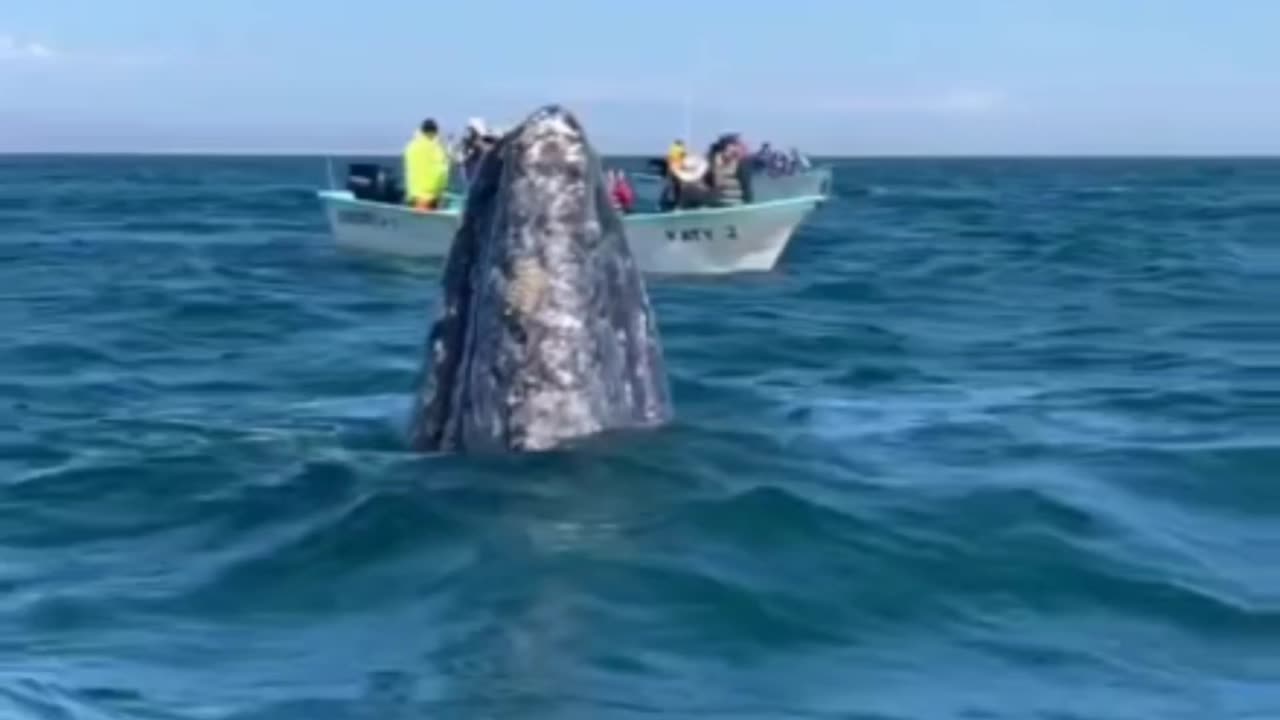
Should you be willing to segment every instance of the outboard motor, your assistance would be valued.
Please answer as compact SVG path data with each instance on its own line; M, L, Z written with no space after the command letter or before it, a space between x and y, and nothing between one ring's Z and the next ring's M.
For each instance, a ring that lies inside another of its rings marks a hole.
M403 191L393 174L385 168L375 163L354 163L349 166L346 188L358 199L377 202L400 203L403 199Z

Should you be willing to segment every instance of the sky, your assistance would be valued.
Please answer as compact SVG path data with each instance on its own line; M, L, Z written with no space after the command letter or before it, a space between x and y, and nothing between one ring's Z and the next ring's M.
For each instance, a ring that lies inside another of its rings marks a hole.
M595 144L610 153L660 153L673 138L689 133L699 147L724 130L821 155L1160 154L1280 154L1280 0L738 0L556 0L456 2L421 0L0 0L0 151L397 153L422 118L431 116L454 132L472 115L511 125L542 103L559 101L581 116Z

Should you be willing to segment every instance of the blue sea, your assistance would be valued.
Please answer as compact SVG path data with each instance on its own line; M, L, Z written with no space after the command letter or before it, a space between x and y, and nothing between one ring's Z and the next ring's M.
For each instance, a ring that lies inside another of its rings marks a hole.
M836 161L834 197L802 227L774 272L727 278L650 278L679 418L670 428L564 453L479 459L411 454L403 442L410 396L439 296L440 264L361 257L335 249L314 192L327 183L324 158L0 157L0 656L0 720L401 720L412 718L983 720L1275 720L1280 708L1280 160L865 159Z

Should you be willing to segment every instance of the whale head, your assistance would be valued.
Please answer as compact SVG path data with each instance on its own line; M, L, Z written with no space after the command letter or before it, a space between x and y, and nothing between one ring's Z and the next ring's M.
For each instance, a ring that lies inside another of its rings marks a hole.
M422 451L545 451L602 432L658 427L673 416L663 349L644 279L630 251L620 216L609 201L600 161L576 116L558 105L541 107L505 134L480 162L464 207L462 220L444 267L440 311L430 329L410 434L411 446Z

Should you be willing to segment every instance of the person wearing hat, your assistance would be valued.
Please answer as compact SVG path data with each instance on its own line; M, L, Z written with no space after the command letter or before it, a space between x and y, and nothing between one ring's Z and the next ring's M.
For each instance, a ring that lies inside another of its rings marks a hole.
M438 127L434 119L427 118L406 146L403 155L407 202L417 210L435 210L441 206L444 192L448 185L450 164L450 158L438 136Z
M664 207L695 208L708 204L709 192L705 182L708 169L707 161L699 155L686 153L671 169L671 180L668 186L669 196L664 198Z
M496 144L496 135L481 118L471 118L468 122L461 146L461 163L463 170L464 178L469 182L474 175L484 154Z
M673 173L676 167L685 159L687 152L683 142L678 139L673 141L667 152L667 169L669 173Z

